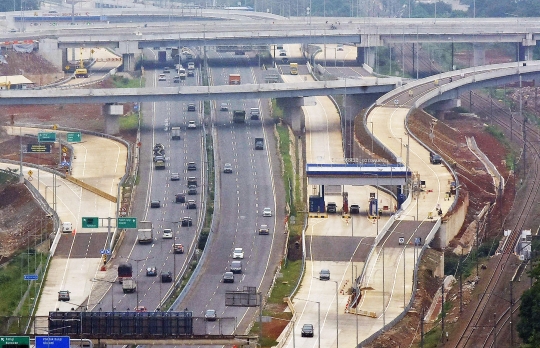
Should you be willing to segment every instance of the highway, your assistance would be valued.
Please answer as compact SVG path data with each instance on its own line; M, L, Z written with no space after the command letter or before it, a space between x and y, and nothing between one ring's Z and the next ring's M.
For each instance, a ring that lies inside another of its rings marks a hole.
M228 111L220 111L219 103L211 102L212 108L211 116L213 121L212 133L216 158L215 162L218 187L215 196L216 202L214 210L215 227L211 232L212 243L207 246L205 262L190 290L177 307L177 309L187 308L194 311L194 316L203 316L207 309L215 309L219 319L215 322L208 322L206 329L213 334L223 333L231 334L237 325L236 333L243 333L253 318L255 311L240 307L225 307L225 291L242 290L246 287L255 287L258 292L262 291L264 296L270 285L274 270L274 266L281 257L284 242L283 225L276 221L282 221L284 210L278 209L275 198L276 190L276 157L272 158L270 150L275 147L272 132L272 121L269 116L268 104L262 103L257 100L228 101ZM210 76L212 84L226 84L230 73L240 73L243 84L257 82L253 69L240 67L234 69L210 68ZM232 257L232 252L235 247L243 248L244 253L242 274L235 274L234 284L223 284L222 279L224 272L228 271ZM232 123L232 110L247 110L246 123ZM251 107L261 107L262 120L249 120L249 111ZM263 151L254 149L254 137L264 137L266 146ZM268 224L270 231L270 235L258 235L257 230L261 224ZM272 217L262 217L262 209L269 206L273 212ZM223 173L223 163L232 163L233 173Z

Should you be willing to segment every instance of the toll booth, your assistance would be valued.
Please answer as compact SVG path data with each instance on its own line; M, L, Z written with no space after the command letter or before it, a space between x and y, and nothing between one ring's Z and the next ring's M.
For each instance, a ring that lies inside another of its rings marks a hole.
M326 212L325 211L325 204L324 197L317 195L311 195L309 198L309 212L322 213Z
M378 218L379 216L378 202L377 198L373 197L371 197L369 201L369 207L368 209L369 217L373 217Z

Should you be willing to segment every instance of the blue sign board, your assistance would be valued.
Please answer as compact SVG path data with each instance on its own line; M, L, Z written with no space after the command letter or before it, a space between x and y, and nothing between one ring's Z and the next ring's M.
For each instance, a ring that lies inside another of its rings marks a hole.
M36 336L35 339L35 344L36 348L70 348L70 337L68 336Z
M109 249L102 249L101 251L100 249L100 254L103 255L109 255L111 254L111 250Z
M24 280L38 280L38 275L36 274L25 274L24 276Z

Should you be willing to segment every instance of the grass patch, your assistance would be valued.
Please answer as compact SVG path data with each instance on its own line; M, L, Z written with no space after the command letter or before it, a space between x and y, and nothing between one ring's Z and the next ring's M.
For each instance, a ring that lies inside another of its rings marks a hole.
M124 131L137 130L139 121L138 120L138 113L132 113L125 116L119 118L119 124L120 130Z
M296 215L296 211L295 206L293 203L293 196L294 176L293 165L291 160L290 149L290 142L289 131L287 127L282 124L277 124L276 128L278 135L278 143L279 151L281 155L283 161L284 169L284 177L283 177L285 189L287 205L290 207L290 211L291 215Z
M290 261L285 265L281 268L282 277L278 279L268 300L269 303L283 303L283 298L289 296L293 290L295 286L301 271L302 265L302 260L297 260L295 261Z
M140 88L145 86L145 79L143 78L130 79L122 76L114 75L111 79L113 83L115 88Z

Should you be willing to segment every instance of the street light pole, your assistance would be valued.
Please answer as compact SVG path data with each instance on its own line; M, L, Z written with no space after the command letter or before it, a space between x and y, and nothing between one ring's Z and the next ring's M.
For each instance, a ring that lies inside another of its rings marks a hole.
M336 281L331 281L334 282L336 285L336 348L339 348L339 319L338 321L339 316L339 312L338 295L338 282ZM320 338L320 335L319 336Z
M319 301L315 301L297 298L294 300L297 300L315 303L318 305L318 348L322 347L321 346L321 341L320 343L321 336L321 332L320 317L321 319L320 312L320 303ZM293 325L293 347L295 347L294 340L294 322ZM314 278L317 279L319 278Z
M383 305L383 328L384 330L385 322L385 261L384 248L384 244L382 248L383 270L383 282L382 287L383 293L382 291Z

